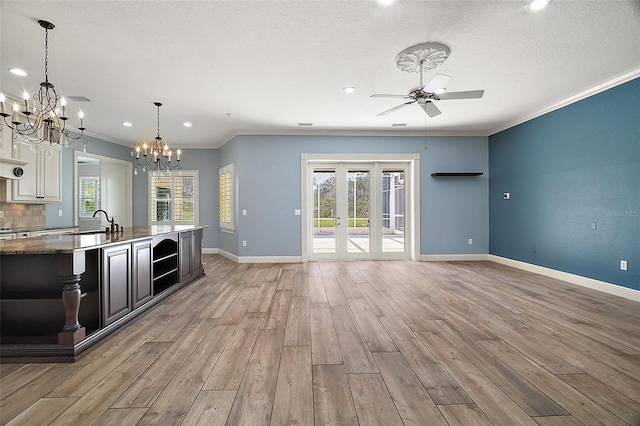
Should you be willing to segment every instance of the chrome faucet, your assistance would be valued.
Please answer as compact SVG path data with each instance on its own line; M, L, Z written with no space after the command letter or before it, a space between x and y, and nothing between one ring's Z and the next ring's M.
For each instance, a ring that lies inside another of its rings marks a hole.
M97 214L101 212L105 214L106 219L110 224L110 233L113 233L118 232L119 225L115 224L115 219L113 216L110 220L106 211L102 209L99 209L94 212L93 217L96 217Z

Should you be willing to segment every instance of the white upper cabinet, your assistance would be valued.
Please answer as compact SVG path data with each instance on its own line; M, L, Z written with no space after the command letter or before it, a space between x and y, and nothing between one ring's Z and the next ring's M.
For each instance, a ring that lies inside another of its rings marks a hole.
M60 146L52 146L45 142L39 145L35 145L22 138L15 138L11 147L13 158L28 162L23 167L24 175L19 179L4 181L3 197L8 202L33 203L61 203L61 183L62 154Z

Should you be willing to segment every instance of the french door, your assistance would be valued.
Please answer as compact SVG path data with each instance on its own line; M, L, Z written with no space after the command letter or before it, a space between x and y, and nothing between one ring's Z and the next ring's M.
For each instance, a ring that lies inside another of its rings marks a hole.
M336 259L401 259L414 257L413 219L410 206L411 172L411 164L407 162L370 162L358 161L326 162L319 161L307 164L306 192L306 210L304 231L306 235L306 254L309 260Z

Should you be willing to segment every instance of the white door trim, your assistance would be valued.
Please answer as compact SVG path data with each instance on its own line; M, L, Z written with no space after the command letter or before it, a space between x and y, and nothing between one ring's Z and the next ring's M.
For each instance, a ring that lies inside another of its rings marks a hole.
M411 177L410 184L405 187L405 193L408 198L407 203L407 212L408 220L411 231L405 234L409 250L409 258L417 261L420 257L420 154L315 154L301 153L301 202L302 206L301 223L302 230L301 235L301 261L307 262L312 251L313 237L313 228L311 224L311 218L313 214L313 201L309 195L309 188L312 181L312 170L314 164L330 162L335 163L353 164L362 163L380 163L383 167L385 163L403 163L408 164L408 173Z
M114 163L125 167L126 169L125 200L127 204L126 215L126 226L133 226L132 211L132 162L117 159L96 154L88 153L74 149L73 166L73 205L74 217L73 221L75 226L79 226L79 205L78 198L79 194L78 183L78 157L86 157L95 159L104 162Z

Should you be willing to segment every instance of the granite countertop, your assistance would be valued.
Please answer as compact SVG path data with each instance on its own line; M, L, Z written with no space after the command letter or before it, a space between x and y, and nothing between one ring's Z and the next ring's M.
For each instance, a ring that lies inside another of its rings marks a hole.
M16 228L11 228L12 231L16 233L25 232L51 231L55 230L66 229L78 228L78 226L68 225L70 226L44 226L46 227L38 226L24 226Z
M160 225L156 226L127 228L121 233L108 234L104 233L90 234L73 234L53 235L0 241L0 255L23 254L44 254L69 253L94 249L116 244L149 238L153 236L203 228L207 226L177 225L179 226Z

